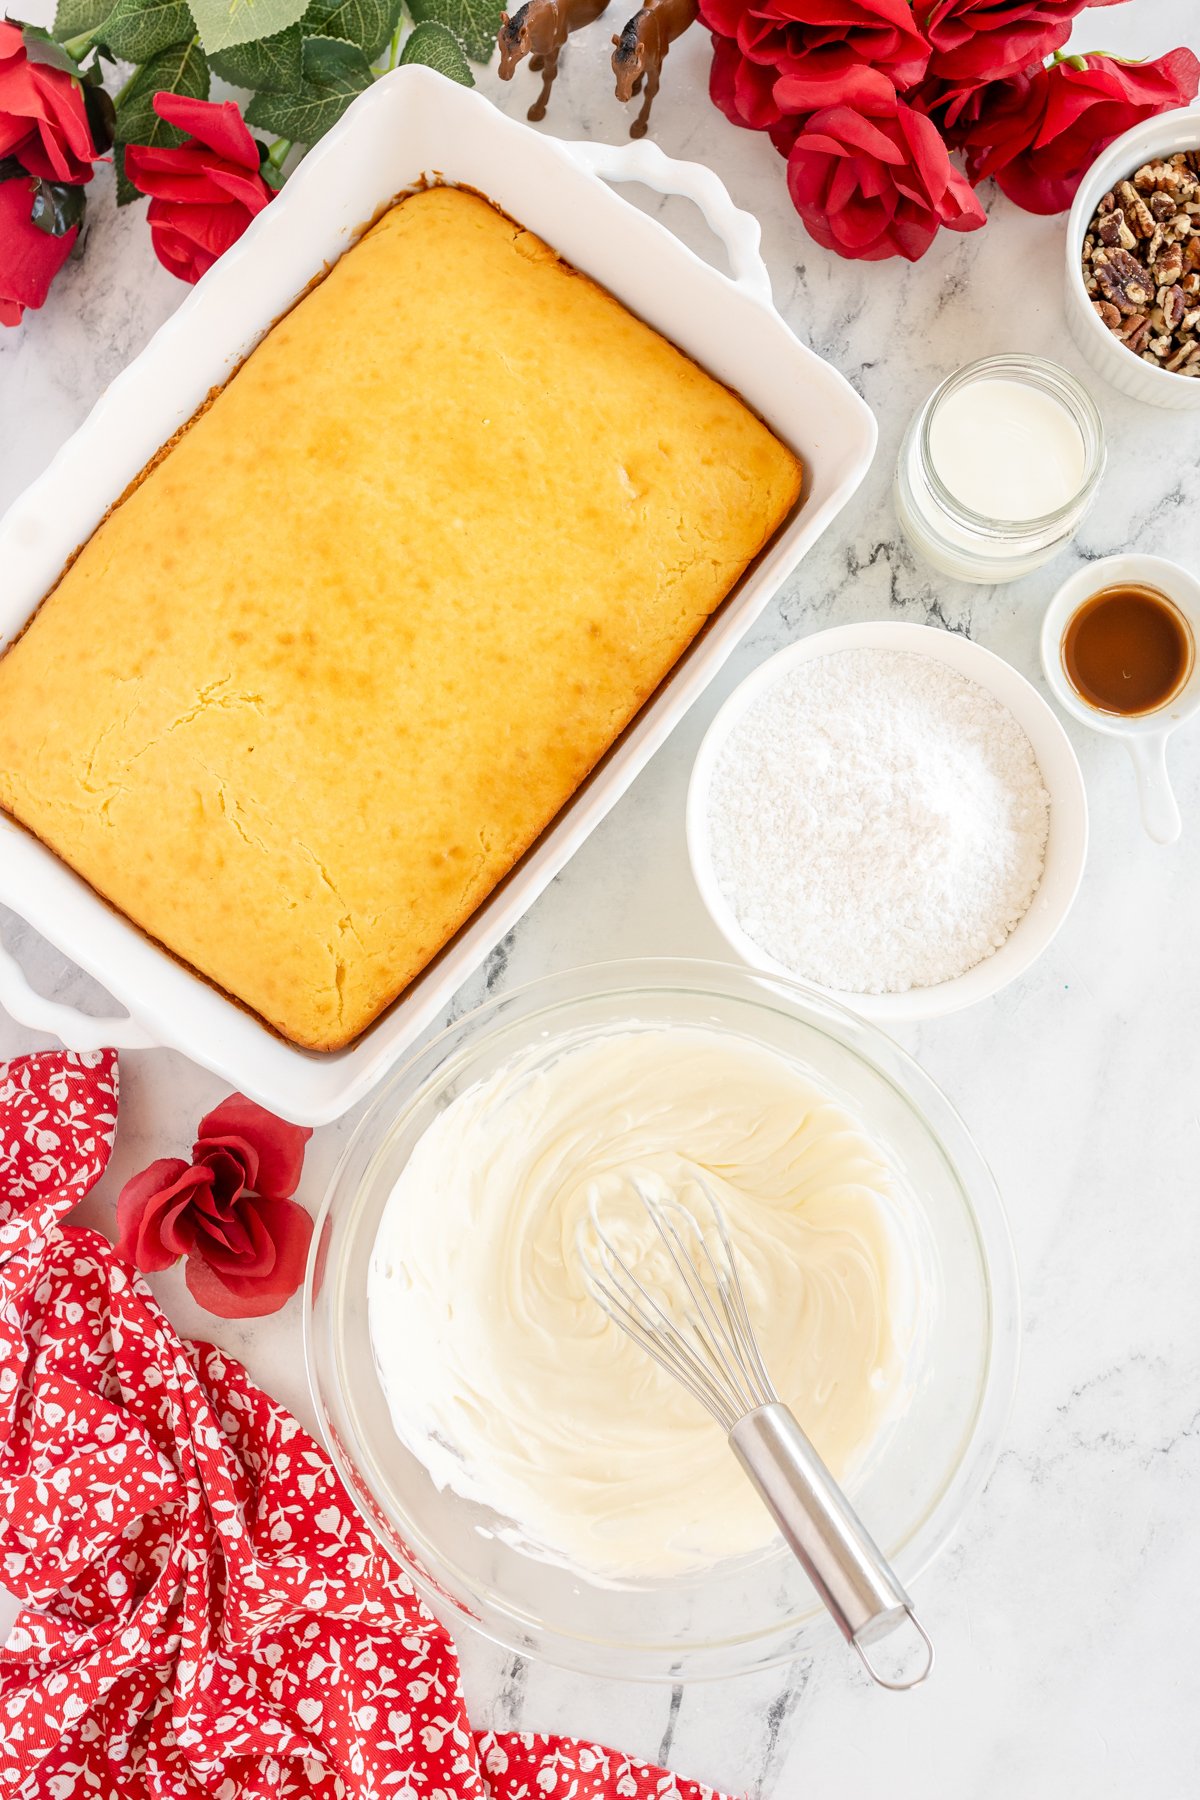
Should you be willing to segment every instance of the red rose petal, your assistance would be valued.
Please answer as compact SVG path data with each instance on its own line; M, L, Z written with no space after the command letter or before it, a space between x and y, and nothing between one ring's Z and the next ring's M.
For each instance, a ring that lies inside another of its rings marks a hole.
M178 1253L166 1254L162 1247L150 1239L143 1248L140 1241L146 1212L157 1202L170 1201L183 1192L184 1178L192 1175L191 1165L180 1159L163 1159L153 1163L126 1182L118 1195L116 1210L118 1251L121 1256L143 1270L163 1269L176 1260ZM5 184L0 184L0 199Z
M254 140L244 122L238 106L233 101L211 102L159 91L153 98L154 110L163 121L177 127L224 159L255 172L259 167L259 153Z
M125 155L125 168L131 182L152 199L148 215L154 250L164 266L181 279L195 283L242 234L250 222L274 196L261 175L258 150L234 102L210 103L160 92L153 101L160 117L192 134L191 141L180 146L129 146ZM239 1156L248 1144L254 1155L247 1158L249 1183L280 1194L293 1192L303 1154L279 1133L295 1131L240 1096L224 1103L199 1127L198 1140L223 1141ZM256 1165L265 1154L269 1173L261 1178Z
M828 83L862 66L883 73L897 88L906 89L923 78L931 50L915 22L909 0L751 0L702 0L701 16L709 27L733 42L745 61L773 69L779 76ZM839 96L830 91L821 103L830 103Z
M215 166L210 171L210 181L218 193L227 193L231 202L243 206L252 217L264 209L272 196L262 179L257 173L252 177L227 167Z
M766 129L779 122L782 115L773 95L775 72L748 62L730 39L713 36L714 57L710 73L710 97L719 110L734 124L750 129Z
M0 156L7 156L32 136L32 129L27 118L13 114L6 115L0 109ZM3 96L3 86L0 80L0 101Z
M1010 77L1037 65L1067 42L1074 18L1085 8L1088 0L933 0L933 4L918 5L918 19L933 50L928 71L943 81L978 84Z
M793 143L788 160L788 186L795 207L815 240L847 256L873 261L896 254L914 260L926 251L940 227L970 231L985 222L985 214L964 175L952 164L945 144L933 123L893 95L890 106L883 105L867 88L862 110L848 105L827 108L813 115Z
M211 1170L214 1194L218 1204L230 1205L244 1189L256 1185L259 1158L254 1146L234 1137L214 1140L199 1136L193 1146L193 1161Z
M65 72L43 64L29 64L29 68L37 97L42 139L48 151L62 149L65 168L63 180L80 179L84 172L90 173L90 166L97 153L92 139L80 83ZM73 168L80 172L74 175L69 171Z
M201 1306L221 1317L235 1318L264 1316L279 1309L299 1287L304 1276L313 1223L302 1207L289 1200L262 1201L262 1216L276 1248L276 1262L269 1276L260 1279L219 1272L195 1255L189 1257L185 1268L188 1290Z
M19 31L14 36L5 35L0 56L0 155L19 152L22 163L34 174L71 184L88 180L95 152L79 82L65 71L29 61Z
M1190 49L1180 47L1150 62L1129 65L1107 56L1089 54L1082 69L1068 62L1056 64L1035 80L1044 98L1034 141L1018 148L1015 139L1007 156L992 152L979 157L972 170L994 172L999 186L1015 203L1032 212L1048 215L1068 208L1084 173L1102 149L1134 124L1192 100L1200 83L1200 63Z
M233 1094L205 1117L198 1128L198 1138L213 1141L235 1138L253 1147L259 1159L256 1178L249 1179L247 1184L271 1198L286 1198L293 1194L299 1182L306 1146L312 1134L311 1130L285 1122L240 1094Z
M238 1204L236 1215L215 1225L203 1220L197 1220L196 1251L218 1271L252 1277L267 1276L274 1267L277 1252L261 1208L275 1203L263 1201L260 1196L246 1195Z
M32 223L31 213L33 197L33 184L17 176L0 183L0 299L10 308L41 307L48 293L51 283L69 255L78 233L77 225L59 238L43 232Z
M222 1208L199 1201L194 1209L193 1220L197 1238L203 1238L206 1243L235 1260L253 1253L253 1240L245 1225L236 1215L241 1202L233 1209Z
M158 1237L165 1252L170 1252L172 1263L190 1250L194 1236L190 1222L191 1210L194 1204L191 1194L185 1191L175 1202L160 1214L158 1225Z
M781 75L775 85L775 98L784 110L806 112L822 110L835 106L858 108L865 112L895 113L897 98L895 87L885 74L859 63L830 81L811 73Z

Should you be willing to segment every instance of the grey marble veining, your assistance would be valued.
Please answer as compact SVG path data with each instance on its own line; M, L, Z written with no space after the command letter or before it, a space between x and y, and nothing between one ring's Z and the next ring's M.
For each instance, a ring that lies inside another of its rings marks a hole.
M1126 1800L1148 1792L1172 1800L1195 1791L1200 1717L1189 1617L1200 1582L1200 1207L1200 726L1171 747L1186 835L1165 851L1142 837L1123 750L1070 725L1087 780L1093 835L1085 887L1061 936L1026 979L985 1005L902 1035L956 1104L994 1168L1009 1208L1021 1267L1025 1321L1022 1377L1004 1454L955 1543L917 1588L940 1655L931 1686L906 1698L877 1693L833 1641L793 1668L716 1686L645 1688L573 1677L468 1639L460 1647L477 1721L596 1735L763 1800L925 1799ZM978 638L1037 681L1036 638L1043 603L1077 562L1134 545L1200 566L1200 419L1139 408L1084 373L1065 332L1060 303L1063 221L1028 217L994 196L983 233L942 239L918 266L844 264L808 243L787 201L782 165L765 139L730 128L704 99L706 46L698 32L670 55L654 129L667 152L708 162L760 219L778 303L796 332L849 375L880 419L879 459L858 498L788 583L721 676L594 837L455 999L456 1014L505 985L584 961L639 953L723 954L686 870L681 811L689 766L705 724L739 678L774 649L822 625L886 616L925 621ZM888 493L897 444L913 408L937 379L968 358L1014 347L1044 353L1083 373L1103 412L1111 459L1101 499L1072 550L1024 581L994 591L956 584L919 565L899 538ZM184 293L153 259L139 211L116 212L106 176L94 187L94 229L84 258L66 270L44 312L0 338L0 505L31 478ZM126 1055L121 1133L113 1168L79 1216L110 1230L116 1188L134 1168L182 1146L221 1086L173 1053ZM275 1394L312 1419L298 1364L299 1304L266 1321L227 1324L198 1313L174 1270L153 1282L181 1329L219 1338ZM609 89L605 21L573 42L546 126L559 133L621 141L627 121ZM1197 36L1193 0L1139 0L1083 20L1079 45L1148 55ZM91 987L28 929L5 917L0 926L47 991L80 1000ZM313 1140L302 1195L315 1207L353 1117ZM631 192L704 254L721 255L691 207ZM529 104L534 82L525 71L507 88L489 74L480 84L514 114ZM0 1056L33 1047L31 1035L0 1017Z

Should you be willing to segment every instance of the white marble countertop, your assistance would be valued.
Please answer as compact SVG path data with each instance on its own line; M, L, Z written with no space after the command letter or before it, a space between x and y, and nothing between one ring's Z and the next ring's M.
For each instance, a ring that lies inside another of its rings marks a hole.
M940 1655L930 1687L906 1698L874 1691L836 1644L792 1669L684 1691L600 1683L518 1663L485 1643L461 1644L476 1722L593 1734L717 1784L767 1797L971 1796L971 1800L1115 1800L1195 1791L1199 1710L1188 1617L1200 1584L1200 1331L1200 1108L1200 726L1171 751L1186 834L1167 850L1143 837L1122 749L1069 726L1084 767L1093 821L1090 861L1080 901L1055 944L1026 979L979 1008L902 1035L959 1108L993 1166L1009 1207L1022 1274L1025 1321L1022 1377L1005 1452L954 1545L917 1588ZM1036 634L1044 601L1078 561L1135 546L1200 566L1200 417L1142 409L1088 377L1110 436L1105 491L1074 548L1038 574L995 591L953 583L918 565L899 539L888 488L899 439L913 408L939 377L973 356L1017 348L1046 354L1083 373L1064 326L1059 295L1062 220L1030 218L989 194L990 225L974 237L942 236L920 265L843 263L808 242L786 198L784 168L765 138L731 128L704 99L708 47L698 31L670 56L654 128L666 151L711 163L739 203L759 214L779 305L794 329L856 384L880 419L880 454L863 490L781 593L715 685L573 862L459 996L456 1011L508 983L597 958L641 953L722 954L688 875L681 826L686 776L703 728L735 681L773 650L822 625L888 616L969 632L1037 681ZM88 251L63 272L44 311L0 337L0 507L36 473L186 291L155 263L139 209L116 212L108 175L96 182ZM154 1156L177 1153L222 1087L173 1052L125 1054L120 1136L112 1170L77 1216L110 1230L119 1183ZM308 1422L312 1417L299 1357L299 1301L269 1320L228 1324L198 1313L175 1270L152 1281L181 1330L218 1339ZM604 21L573 42L546 126L563 135L622 140L627 119L610 94ZM1153 55L1183 40L1200 49L1193 0L1139 0L1083 19L1077 46ZM0 927L45 991L78 1000L90 985L26 927L3 915ZM300 1195L313 1209L355 1114L314 1138ZM712 244L686 202L643 198L703 252ZM527 70L508 88L488 74L480 86L518 114L534 91ZM32 1035L0 1016L0 1057L36 1047Z

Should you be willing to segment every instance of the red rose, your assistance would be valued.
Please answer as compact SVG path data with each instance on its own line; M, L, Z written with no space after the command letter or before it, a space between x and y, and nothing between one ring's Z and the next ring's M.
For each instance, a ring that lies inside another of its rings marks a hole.
M929 65L929 74L951 85L970 85L999 80L1033 67L1067 42L1074 17L1088 4L1088 0L931 0L924 0L917 10L933 52Z
M254 1317L274 1312L295 1292L303 1278L312 1226L308 1213L291 1198L298 1183L310 1130L288 1124L236 1093L201 1120L190 1164L176 1158L157 1161L125 1184L117 1200L118 1251L142 1271L162 1270L186 1255L186 1282L192 1295L205 1309L224 1317Z
M1002 161L1028 146L1038 129L1044 104L1038 82L1044 72L1040 65L1029 71L986 84L948 87L931 78L910 97L912 104L932 118L948 145L967 152L965 159L969 177L975 184ZM998 160L984 168L981 153L984 147L997 150Z
M734 40L714 33L712 41L714 54L709 83L711 100L732 123L752 129L768 130L778 125L784 116L774 97L776 74L773 68L747 59Z
M1100 151L1135 123L1192 100L1200 83L1200 63L1190 49L1180 47L1150 62L1127 64L1100 54L1064 59L1019 80L983 90L983 101L975 117L962 128L959 139L966 151L968 169L975 181L994 173L999 186L1017 204L1033 213L1052 214L1068 208L1083 176Z
M6 20L0 20L0 159L14 155L29 173L52 181L74 184L90 181L97 150L92 138L80 83L62 69L29 59L21 29Z
M800 78L817 92L808 109L838 102L844 76L864 63L885 74L901 89L923 76L930 47L915 26L910 0L700 0L700 16L713 32L720 70L715 64L710 88L715 102L736 123L769 127L795 106L777 93L773 102L769 93L775 76Z
M847 103L820 110L807 120L788 156L788 183L793 202L814 239L849 258L876 260L897 254L914 261L924 253L941 226L964 232L984 225L986 216L964 175L951 164L946 147L934 124L900 100L887 79L864 67L846 86Z
M253 218L274 196L260 172L259 150L234 101L210 102L159 92L152 101L160 119L189 133L189 141L178 147L129 146L125 153L125 171L132 183L152 198L148 213L154 249L161 263L180 279L194 284L242 234Z
M20 176L0 181L0 324L7 326L19 324L25 308L39 308L45 301L52 281L70 253L78 235L78 225L58 237L35 227L30 216L37 183L32 179Z

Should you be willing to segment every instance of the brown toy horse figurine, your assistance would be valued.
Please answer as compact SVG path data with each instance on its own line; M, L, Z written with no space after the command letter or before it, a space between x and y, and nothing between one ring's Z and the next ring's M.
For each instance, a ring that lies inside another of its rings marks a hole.
M502 13L498 39L500 55L499 72L502 79L510 80L521 60L529 54L531 70L543 74L542 90L526 115L532 122L545 117L549 95L557 73L559 57L569 34L591 23L604 12L610 0L528 0L511 19L507 12Z
M625 103L641 91L644 77L645 95L640 113L630 128L631 138L640 138L646 134L650 110L659 88L662 64L672 42L690 26L699 14L697 0L650 0L611 41L616 46L611 61L616 80L616 96Z

